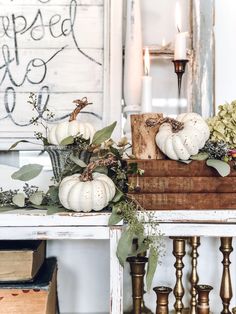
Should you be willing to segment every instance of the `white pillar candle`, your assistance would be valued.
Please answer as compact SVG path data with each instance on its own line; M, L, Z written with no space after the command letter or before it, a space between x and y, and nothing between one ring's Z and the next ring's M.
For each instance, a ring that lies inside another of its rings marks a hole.
M175 43L175 47L174 60L185 60L187 58L186 51L186 33L182 32L180 32L176 34Z
M144 62L144 75L142 78L142 92L141 111L143 113L148 113L152 112L152 78L150 75L150 57L148 49L146 47L145 51Z
M129 110L140 111L141 93L141 79L143 71L143 50L142 43L141 20L141 15L140 0L127 0L127 16L126 31L125 50L124 73L124 96L125 104L128 108L125 109Z
M176 19L176 24L178 32L176 35L175 40L175 47L174 56L174 60L184 60L187 58L186 53L186 32L181 32L181 14L179 2L177 2L176 5L176 9L175 13Z

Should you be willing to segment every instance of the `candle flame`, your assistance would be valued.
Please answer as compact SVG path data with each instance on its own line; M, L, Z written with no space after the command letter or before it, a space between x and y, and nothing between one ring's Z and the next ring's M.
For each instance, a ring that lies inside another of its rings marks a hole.
M180 4L178 0L176 3L175 16L176 22L176 26L179 33L181 30L181 21L182 21L181 17L181 13Z
M150 58L149 49L147 48L145 48L144 63L144 70L145 76L149 76L150 70Z
M165 47L166 45L166 41L164 37L162 40L162 47Z

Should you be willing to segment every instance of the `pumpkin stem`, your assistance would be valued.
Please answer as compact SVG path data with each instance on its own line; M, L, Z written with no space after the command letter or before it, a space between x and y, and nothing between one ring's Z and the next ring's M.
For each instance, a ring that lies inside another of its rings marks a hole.
M83 97L81 100L79 99L73 101L73 103L76 103L76 107L71 114L69 120L69 122L76 120L77 117L81 110L87 106L88 105L93 104L88 102L87 97Z
M85 182L94 180L93 179L92 174L95 168L99 166L111 166L117 164L117 160L116 160L115 156L110 154L106 159L102 159L90 162L87 166L84 171L81 175L80 177L80 181Z
M146 120L146 125L149 127L153 127L157 125L162 125L164 123L168 123L172 126L172 130L175 134L184 128L184 123L172 118L167 117L165 118L160 118L154 119L156 118L150 118Z

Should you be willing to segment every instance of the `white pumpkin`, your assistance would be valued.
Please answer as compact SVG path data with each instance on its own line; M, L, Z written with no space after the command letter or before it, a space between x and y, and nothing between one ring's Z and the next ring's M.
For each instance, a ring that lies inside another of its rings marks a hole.
M59 123L53 126L50 130L48 136L48 142L51 144L56 145L60 145L63 139L64 139L70 136L82 135L83 138L87 140L92 139L94 134L95 134L95 129L93 125L89 123L84 123L76 121L78 120L74 120L72 121L67 121Z
M92 181L81 182L80 178L81 174L75 174L71 176L64 178L61 183L59 187L59 198L61 203L65 208L76 211L81 212L89 212L92 210L97 211L101 210L108 205L109 201L111 201L115 195L116 189L115 185L111 179L107 175L94 172L92 175L93 179Z
M177 116L176 120L183 123L183 129L173 133L172 127L170 123L163 123L160 127L159 131L156 136L156 143L160 150L171 159L176 160L189 160L190 156L198 153L201 148L203 148L210 135L210 131L208 126L204 119L200 115L196 113L184 113Z

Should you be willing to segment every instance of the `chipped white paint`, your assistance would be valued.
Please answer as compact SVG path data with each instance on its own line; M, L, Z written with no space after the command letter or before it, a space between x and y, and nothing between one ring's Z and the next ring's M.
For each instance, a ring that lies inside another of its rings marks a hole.
M108 220L110 216L110 213L65 213L56 214L49 216L46 215L46 211L42 210L18 210L14 211L8 212L1 214L0 236L0 240L7 239L14 240L21 239L68 240L82 240L86 239L93 240L109 240L110 246L110 314L123 314L123 270L116 256L116 248L122 232L122 225L118 225L113 227L108 227Z
M118 243L121 235L122 229L119 227L111 227L110 230L110 285L110 313L115 314L119 313L123 313L123 269L120 265L117 257L116 256L116 252Z

